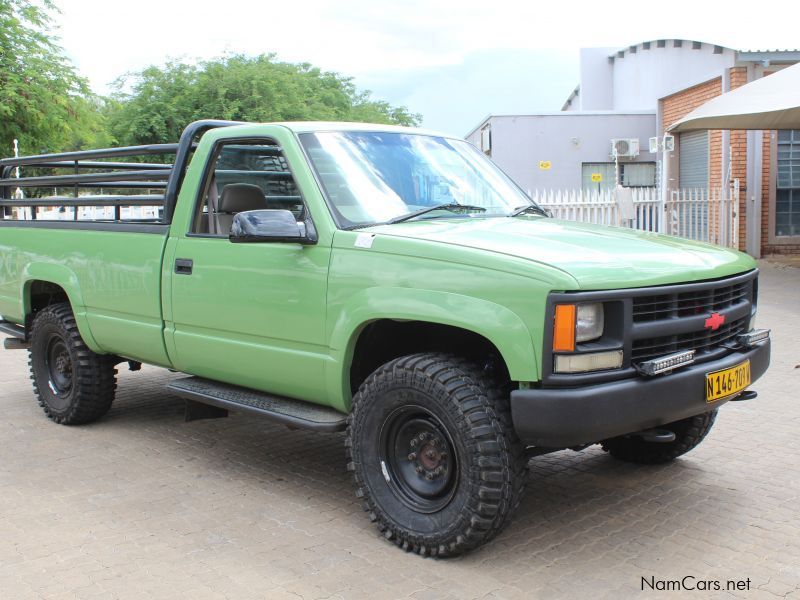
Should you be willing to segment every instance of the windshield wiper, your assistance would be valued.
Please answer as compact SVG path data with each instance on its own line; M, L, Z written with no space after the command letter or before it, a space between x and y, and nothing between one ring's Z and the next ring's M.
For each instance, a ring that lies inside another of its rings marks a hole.
M447 210L453 212L458 212L458 209L472 211L485 212L486 208L478 206L449 202L418 210L389 220L384 224L394 224L408 220L436 210Z
M537 205L533 204L525 205L515 208L511 213L506 216L511 217L515 217L523 214L528 212L532 212L547 217L551 216L547 210L542 208Z

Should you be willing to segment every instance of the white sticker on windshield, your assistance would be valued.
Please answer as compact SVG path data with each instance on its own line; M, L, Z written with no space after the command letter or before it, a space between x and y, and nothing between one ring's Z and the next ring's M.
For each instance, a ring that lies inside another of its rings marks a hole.
M365 233L359 233L355 241L354 247L360 248L364 248L368 249L372 246L374 238L376 237L375 234Z

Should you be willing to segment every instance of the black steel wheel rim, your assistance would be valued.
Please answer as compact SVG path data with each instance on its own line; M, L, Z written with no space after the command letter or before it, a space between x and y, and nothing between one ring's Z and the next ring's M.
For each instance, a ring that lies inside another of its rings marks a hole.
M69 395L72 390L73 380L73 365L71 356L66 343L61 336L54 334L48 340L45 355L48 379L48 386L55 397L62 398Z
M458 459L451 436L439 418L422 406L404 406L392 412L385 420L381 428L379 441L381 468L384 479L397 497L405 504L417 512L430 513L439 511L449 503L457 489Z

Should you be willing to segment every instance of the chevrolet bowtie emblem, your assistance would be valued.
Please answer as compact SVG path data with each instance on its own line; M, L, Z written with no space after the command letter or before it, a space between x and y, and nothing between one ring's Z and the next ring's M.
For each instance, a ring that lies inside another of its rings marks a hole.
M705 328L714 331L718 329L721 325L725 323L725 316L718 313L712 313L709 318L705 319Z

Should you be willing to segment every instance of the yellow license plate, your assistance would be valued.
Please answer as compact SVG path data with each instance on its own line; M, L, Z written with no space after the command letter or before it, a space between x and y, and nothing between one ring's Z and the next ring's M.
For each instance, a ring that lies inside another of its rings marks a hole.
M751 378L750 361L748 360L740 364L730 368L706 374L706 402L712 402L733 395L743 390L751 384Z

